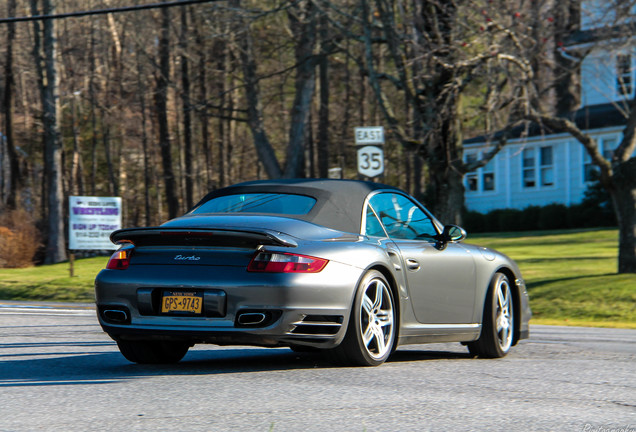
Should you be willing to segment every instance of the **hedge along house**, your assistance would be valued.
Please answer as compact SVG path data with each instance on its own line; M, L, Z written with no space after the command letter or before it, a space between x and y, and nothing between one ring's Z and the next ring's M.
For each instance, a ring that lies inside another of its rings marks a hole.
M563 133L554 133L547 128L532 124L527 127L520 127L508 132L507 144L487 165L465 175L465 202L467 209L483 213L502 208L522 209L531 206L543 206L556 203L568 206L579 203L583 200L585 192L596 178L596 168L582 145L571 135ZM606 159L611 159L613 150L619 145L629 112L629 105L634 97L636 88L636 49L633 43L636 39L633 34L627 37L617 31L616 9L608 11L606 2L598 0L584 0L581 5L581 27L560 54L571 59L580 59L580 92L581 108L566 115L582 130L596 140L599 150ZM464 141L464 157L466 162L471 162L479 159L490 150L486 137L477 137ZM628 8L622 16L633 19L636 8L632 2L628 2ZM499 137L495 133L490 142Z

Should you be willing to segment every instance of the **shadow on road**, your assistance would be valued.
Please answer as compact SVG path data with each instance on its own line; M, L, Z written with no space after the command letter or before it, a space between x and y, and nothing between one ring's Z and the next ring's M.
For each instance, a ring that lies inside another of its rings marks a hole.
M215 347L192 349L180 363L169 365L139 365L128 362L114 347L113 342L59 342L0 344L0 387L66 385L106 384L152 376L205 375L262 372L299 369L334 368L341 367L330 363L321 353L297 353L285 348L273 349L241 347ZM409 349L395 352L387 364L415 361L470 358L469 354L449 351L422 351ZM12 353L6 353L5 349L12 349ZM15 352L17 348L24 352Z

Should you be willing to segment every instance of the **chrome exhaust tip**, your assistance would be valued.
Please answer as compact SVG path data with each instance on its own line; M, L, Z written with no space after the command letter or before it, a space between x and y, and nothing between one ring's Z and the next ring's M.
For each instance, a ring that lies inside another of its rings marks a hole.
M246 326L253 326L258 325L264 322L267 318L264 313L243 313L238 316L237 320L238 324Z
M129 318L127 312L123 310L105 310L101 313L106 321L117 324L121 324L129 322Z

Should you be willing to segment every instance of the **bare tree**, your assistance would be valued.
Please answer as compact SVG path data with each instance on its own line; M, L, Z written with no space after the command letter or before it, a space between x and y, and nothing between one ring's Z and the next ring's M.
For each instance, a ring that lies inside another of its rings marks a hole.
M324 178L328 176L329 160L329 136L330 120L329 113L330 91L329 68L329 54L332 49L329 34L329 23L326 15L321 14L319 21L319 30L318 34L320 41L320 55L318 63L319 71L319 81L320 85L319 92L319 112L317 154L318 176Z
M177 192L176 180L173 168L170 137L168 122L168 90L170 81L170 14L167 8L161 9L161 20L159 40L159 49L158 58L159 68L156 75L156 85L155 102L159 135L159 144L161 152L166 199L168 206L168 217L171 219L178 216L179 208L179 202Z
M510 9L517 3L503 2L489 2L471 1L467 2L426 0L407 2L399 0L360 0L361 40L365 48L365 61L363 67L383 116L393 135L408 149L416 151L425 162L428 179L425 201L441 219L448 223L460 223L464 199L463 174L486 164L504 144L498 142L485 158L470 166L463 162L463 139L460 110L463 96L478 88L485 88L480 99L481 115L487 118L487 131L492 131L507 121L488 121L494 118L492 113L512 114L519 100L524 100L524 92L532 77L531 65L525 58L528 46L534 46L535 40L525 41L514 32L515 16ZM377 51L381 48L386 50L386 56L378 58ZM411 128L405 127L409 115L414 124ZM397 92L401 98L391 96Z
M288 9L288 15L295 44L294 52L296 62L295 85L295 94L292 108L292 112L284 174L285 177L304 177L304 154L311 103L315 88L315 61L313 56L316 45L317 13L311 1L301 1Z
M193 191L193 180L194 174L193 170L192 131L192 124L191 115L192 107L190 95L190 84L189 61L187 52L188 48L187 39L188 41L188 29L187 8L182 7L180 16L181 18L181 30L180 45L181 53L180 57L181 69L183 124L185 156L185 201L187 209L191 208L194 202Z
M46 263L55 263L63 261L67 258L64 234L64 213L63 209L64 199L63 189L62 146L59 125L60 112L59 93L59 76L57 72L57 48L55 20L45 19L42 24L42 53L39 52L39 42L34 45L35 62L43 66L39 70L40 74L39 78L43 120L43 137L45 152L45 183L48 189L47 198L47 222ZM51 0L42 0L42 14L51 16L55 11L55 7ZM37 0L31 0L32 13L37 14ZM34 33L40 35L40 26L36 24Z
M248 20L244 18L238 20L234 29L237 35L242 66L246 98L248 124L252 132L255 147L260 160L269 178L304 177L304 155L310 109L315 87L315 66L314 51L316 44L317 13L311 0L302 1L290 3L287 12L294 43L295 73L294 86L295 90L289 132L289 137L286 148L286 156L284 168L282 168L265 129L262 97L257 69L253 38ZM234 1L232 5L237 9L240 2Z
M525 118L542 125L557 133L568 133L582 145L594 165L598 166L600 183L609 194L618 225L619 237L618 273L636 273L636 155L636 97L614 103L623 116L625 121L621 140L618 146L613 152L611 160L605 159L592 135L577 124L564 108L571 110L577 99L570 95L573 86L579 82L581 65L584 58L597 46L603 49L633 50L635 42L633 35L635 23L623 12L633 10L634 4L633 0L619 0L605 4L602 8L597 9L600 19L591 30L584 32L579 31L580 13L580 1L571 0L555 4L556 11L572 19L563 21L570 32L557 32L558 41L575 41L584 37L591 48L579 53L580 58L559 52L559 61L555 76L555 88L560 89L563 107L555 113L537 104L529 104ZM610 101L612 95L607 95Z
M4 93L3 100L4 122L5 128L4 135L7 143L0 143L7 146L7 154L9 161L9 170L8 175L4 180L9 182L8 193L6 199L6 204L9 209L15 209L17 206L17 199L18 183L20 182L19 161L14 142L13 123L13 91L14 87L13 58L15 34L15 24L10 22L7 26L7 49L4 72ZM15 0L8 0L7 7L7 16L15 16L16 4Z

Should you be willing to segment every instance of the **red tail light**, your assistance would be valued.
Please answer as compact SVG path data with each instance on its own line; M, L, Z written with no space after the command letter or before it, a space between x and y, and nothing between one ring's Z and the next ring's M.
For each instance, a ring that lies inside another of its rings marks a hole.
M123 270L127 269L130 263L130 260L134 246L132 244L128 243L113 253L107 264L106 268L109 269L119 270Z
M286 273L316 273L321 271L327 264L328 260L309 256L287 253L258 252L252 259L248 266L247 270L251 272Z

